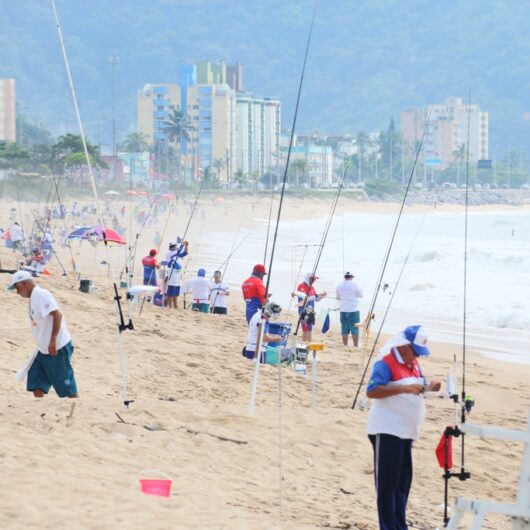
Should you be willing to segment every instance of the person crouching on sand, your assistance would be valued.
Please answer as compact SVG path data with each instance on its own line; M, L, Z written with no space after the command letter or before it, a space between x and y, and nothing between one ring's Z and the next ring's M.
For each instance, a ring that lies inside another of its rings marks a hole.
M27 372L27 390L33 393L35 397L43 397L52 386L59 397L77 398L78 394L76 382L71 360L74 349L71 336L68 330L66 322L55 298L50 292L36 285L31 274L26 271L18 271L12 275L11 282L8 289L15 290L20 297L29 299L29 316L30 324L37 346L37 352L24 368L22 378Z

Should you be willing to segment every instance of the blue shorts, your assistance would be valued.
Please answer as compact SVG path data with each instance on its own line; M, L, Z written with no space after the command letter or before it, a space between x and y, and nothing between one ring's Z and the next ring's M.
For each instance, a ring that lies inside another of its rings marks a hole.
M57 355L53 356L44 354L39 351L28 373L27 380L27 391L41 390L47 394L50 388L53 387L59 397L63 398L77 394L77 388L73 369L71 365L71 359L74 349L71 341L62 348L58 350Z
M341 331L341 335L345 336L350 333L354 336L359 335L359 328L354 325L360 323L360 311L355 311L353 312L340 312Z
M197 311L203 313L207 313L211 312L209 310L210 308L209 303L192 303L192 309L193 311Z
M180 294L180 286L168 286L166 294L167 297L178 297Z

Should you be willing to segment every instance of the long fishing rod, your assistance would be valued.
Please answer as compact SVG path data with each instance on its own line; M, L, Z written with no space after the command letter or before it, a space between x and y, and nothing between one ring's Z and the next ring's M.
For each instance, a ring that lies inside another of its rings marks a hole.
M377 281L374 293L364 325L364 333L368 335L374 315L374 310L388 262L393 245L409 192L412 182L414 176L415 170L424 141L430 120L432 110L431 106L426 120L421 138L407 184L398 215L391 236L379 275ZM362 386L368 370L375 349L373 349L369 357L356 391L355 397L352 403L352 409L354 409Z
M59 192L59 186L56 177L52 176L53 181L56 195L59 207L59 212L60 218L62 215L63 206ZM78 278L76 276L77 274L77 265L74 257L73 250L71 246L70 241L66 239L67 243L68 248L70 253L71 261L73 268L73 274L74 280ZM67 238L68 232L67 233L66 221L64 217L62 219L63 228L65 231L66 238Z
M342 192L345 180L349 167L349 161L345 166L344 171L332 204L321 240L315 261L309 281L310 281L309 290L306 292L301 306L298 306L302 309L299 314L297 324L294 333L295 337L298 334L299 328L304 317L304 312L309 301L309 291L314 281L315 280L310 279L315 277L323 252L328 235L339 199Z
M414 248L422 227L427 216L431 209L429 209L424 215L417 229L401 268L397 278L391 295L377 333L373 343L369 358L371 359L373 356L377 347L382 331L391 307L403 274L413 249ZM361 386L359 386L352 405L352 409L355 409L359 397ZM369 361L365 368L365 372L363 373L363 377L365 376L369 366ZM364 358L362 364L364 363Z
M302 69L299 84L295 108L286 161L282 184L275 229L272 244L266 287L264 303L267 301L272 273L272 269L273 265L278 234L287 180L289 167L292 151L297 120L303 85L308 56L313 30L316 13L316 10L313 12L306 45ZM259 366L259 361L256 365Z
M374 317L374 311L384 275L393 246L396 235L412 183L416 167L430 121L430 117L432 112L432 106L429 110L424 126L424 129L422 135L416 154L401 204L385 255L376 284L365 322L364 327L365 332L369 333L371 323Z
M272 243L269 266L265 291L265 295L262 306L262 311L269 298L269 289L271 280L279 227L284 199L289 167L293 145L296 126L305 73L316 13L316 10L313 12L305 49L303 64L298 89L292 127L290 137L279 202L274 234ZM251 391L251 398L249 408L249 415L252 415L254 411L260 363L260 353L263 340L264 330L262 323L259 328L256 349L257 354Z
M189 217L181 240L185 240L187 233L191 223L193 217L200 197L206 180L206 174L203 173L203 177L195 200Z
M122 332L128 329L130 330L134 329L132 321L129 317L129 323L125 324L121 303L121 297L119 294L115 279L114 270L107 239L105 232L102 212L91 160L89 153L83 124L80 113L75 89L66 50L59 18L55 3L55 0L51 0L51 4L55 19L56 27L63 57L71 95L84 152L93 193L102 228L102 233L113 283L117 328L117 334L120 357L120 366L122 382L123 398L123 402L126 407L134 401L129 398L127 383L125 363L125 355L123 347Z

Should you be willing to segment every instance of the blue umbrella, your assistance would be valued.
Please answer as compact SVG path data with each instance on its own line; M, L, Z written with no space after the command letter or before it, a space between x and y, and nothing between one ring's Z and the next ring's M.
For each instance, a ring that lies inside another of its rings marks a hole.
M84 227L79 228L70 233L67 237L69 239L78 239L78 240L82 239L86 232L92 228L92 227L88 226L84 226Z

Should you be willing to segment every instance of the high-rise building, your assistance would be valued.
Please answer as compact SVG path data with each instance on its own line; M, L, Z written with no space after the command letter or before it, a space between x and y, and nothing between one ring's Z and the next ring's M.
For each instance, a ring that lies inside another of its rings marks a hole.
M469 157L472 162L489 158L488 135L488 113L481 111L479 106L475 104L464 104L461 97L452 97L444 104L432 105L424 109L420 108L401 111L401 132L405 140L414 147L421 140L427 117L430 113L429 124L425 135L424 146L424 156L427 163L431 162L443 169L454 161L462 145L467 146L469 136Z
M333 177L333 150L331 146L310 144L292 146L291 154L291 164L297 160L305 160L305 173L306 183L315 186L322 186L327 187L332 185ZM296 175L297 169L294 169L296 179L300 182L301 175Z
M138 92L137 99L137 131L145 135L148 142L153 144L158 141L162 142L167 141L167 122L173 109L181 109L181 90L179 85L173 84L147 84Z
M256 173L260 176L267 172L278 173L280 153L281 114L281 105L278 100L270 98L259 98L247 93L240 93L237 97L238 130L237 139L238 152L237 157L237 166L247 175Z
M0 79L0 141L15 142L16 140L16 84L14 79Z

